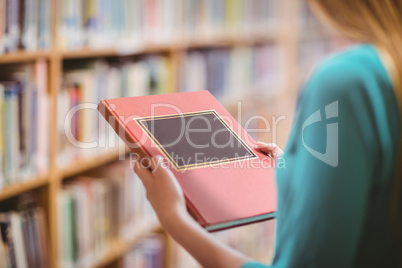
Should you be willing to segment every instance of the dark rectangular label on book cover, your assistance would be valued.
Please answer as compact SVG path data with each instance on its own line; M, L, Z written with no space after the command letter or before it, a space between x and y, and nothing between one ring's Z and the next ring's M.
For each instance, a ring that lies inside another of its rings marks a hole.
M174 166L176 170L182 170L238 161L257 157L255 153L246 144L214 110L207 111L187 113L172 115L159 116L135 119L144 131L161 150Z

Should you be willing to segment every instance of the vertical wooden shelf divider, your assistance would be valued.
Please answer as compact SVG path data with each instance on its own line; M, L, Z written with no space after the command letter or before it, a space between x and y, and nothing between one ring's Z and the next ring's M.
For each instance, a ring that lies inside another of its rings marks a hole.
M50 168L49 201L49 208L50 212L49 217L50 250L50 262L53 267L58 267L58 250L59 246L58 235L58 225L57 196L61 186L61 174L57 166L58 148L59 137L57 128L58 124L57 105L57 99L61 82L62 66L62 60L58 48L57 31L58 23L57 25L58 13L58 0L53 0L51 3L51 50L49 62L49 89L51 101L50 112L51 119L50 128Z

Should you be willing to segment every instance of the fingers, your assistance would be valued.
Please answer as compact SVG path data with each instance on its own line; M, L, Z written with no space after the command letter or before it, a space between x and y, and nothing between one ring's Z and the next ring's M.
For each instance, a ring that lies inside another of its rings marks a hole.
M259 141L257 143L257 148L263 152L267 154L272 153L274 152L277 147L277 145L273 143L267 143Z
M143 163L139 162L136 161L134 164L134 171L138 176L146 188L150 183L153 178L153 175L149 168L143 165Z
M163 161L163 157L159 155L155 156L153 156L150 161L150 168L152 173L156 175L160 174L163 170L164 168Z
M158 155L151 158L142 159L142 160L135 163L134 168L135 173L137 174L144 184L145 186L149 184L149 182L153 179L154 175L159 176L161 175L164 170L165 172L165 168L163 165L163 157Z
M258 142L257 143L257 148L261 151L270 156L274 159L276 160L278 158L282 156L283 152L275 143L265 143L260 141Z

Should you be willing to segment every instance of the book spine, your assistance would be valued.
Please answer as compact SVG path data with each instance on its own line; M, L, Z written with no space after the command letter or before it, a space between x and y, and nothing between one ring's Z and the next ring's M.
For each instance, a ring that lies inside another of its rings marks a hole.
M149 157L149 153L147 152L145 148L139 145L134 137L125 127L124 123L114 112L112 107L110 107L106 100L102 100L98 106L98 110L105 119L119 136L126 144L130 144L129 149L134 153L140 157L140 159L147 157Z
M8 258L6 262L9 266L7 267L16 267L16 263L15 246L13 241L11 224L10 217L9 213L0 213L0 235L2 239L0 240L4 241L4 244L6 248L6 254Z
M5 140L4 133L6 128L5 127L4 119L5 119L4 98L4 93L5 95L4 89L4 85L0 83L0 191L5 185L5 178L4 174L5 170L4 165L4 156L5 152L4 147L4 138Z
M123 268L136 267L156 268L160 268L164 267L165 257L164 258L166 247L166 239L161 235L155 235L157 234L144 238L142 241L123 256Z
M5 126L4 137L5 150L4 151L5 159L4 163L5 169L4 171L6 184L10 184L16 181L18 173L19 161L19 147L19 133L18 128L19 124L18 101L18 91L17 84L12 82L6 84L4 100L4 108L5 112L4 125Z
M25 249L23 236L22 227L21 217L18 213L14 212L11 212L10 215L11 229L12 237L15 248L16 263L18 268L27 268L28 266L27 261L27 257Z
M34 268L39 267L36 259L37 253L37 249L36 245L35 245L38 238L35 235L36 230L34 228L34 223L32 220L32 218L27 211L25 211L21 214L22 224L22 228L24 239L24 243L27 260L27 262L29 266Z
M4 243L2 235L0 233L0 267L4 268L9 267L10 267L9 260L8 249L6 244Z
M40 245L38 246L39 256L39 267L43 268L47 268L51 266L49 266L48 244L48 238L47 234L46 221L45 214L42 208L38 207L35 211L34 218L35 216L36 231L37 229L36 242Z
M38 49L39 21L39 0L25 0L22 8L24 11L24 17L23 30L21 38L22 45L25 50L32 51Z
M30 135L28 135L29 142L29 149L28 147L32 173L35 174L38 172L37 150L38 120L38 97L37 86L33 85L30 90L32 91L31 94L31 99L27 100L30 101L30 113L28 117L30 122Z
M60 255L61 257L60 262L61 260L60 266L65 267L73 267L77 262L77 240L75 224L75 202L71 194L67 191L63 191L60 196L61 206L59 212L61 215L61 219L62 219L60 228L62 236L59 238L62 244L60 248L62 251Z
M34 18L34 19L37 24L35 28L35 34L34 41L35 39L37 49L45 50L50 48L51 44L50 15L50 7L51 3L50 0L36 0L36 5L34 8L38 15Z
M20 40L20 4L19 0L8 0L7 3L7 12L8 14L7 19L8 17L7 26L7 36L8 40L7 45L7 51L10 52L17 50Z
M35 63L36 82L38 98L37 113L38 130L37 137L37 161L38 171L41 172L47 170L49 162L49 138L48 134L49 128L49 98L47 92L47 64L45 60L40 60Z
M6 16L6 0L0 0L0 54L3 54L5 51L5 34Z

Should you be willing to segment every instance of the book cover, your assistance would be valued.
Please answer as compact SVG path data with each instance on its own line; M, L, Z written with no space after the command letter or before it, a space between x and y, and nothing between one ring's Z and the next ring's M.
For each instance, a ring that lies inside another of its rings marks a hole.
M176 177L183 190L189 211L198 222L208 230L212 231L219 230L273 218L276 207L276 189L274 177L274 163L272 159L256 149L255 141L251 137L218 102L208 91L200 91L104 100L97 107L100 112L123 140L129 147L135 157L142 158L157 155L162 155L167 159L169 168Z

